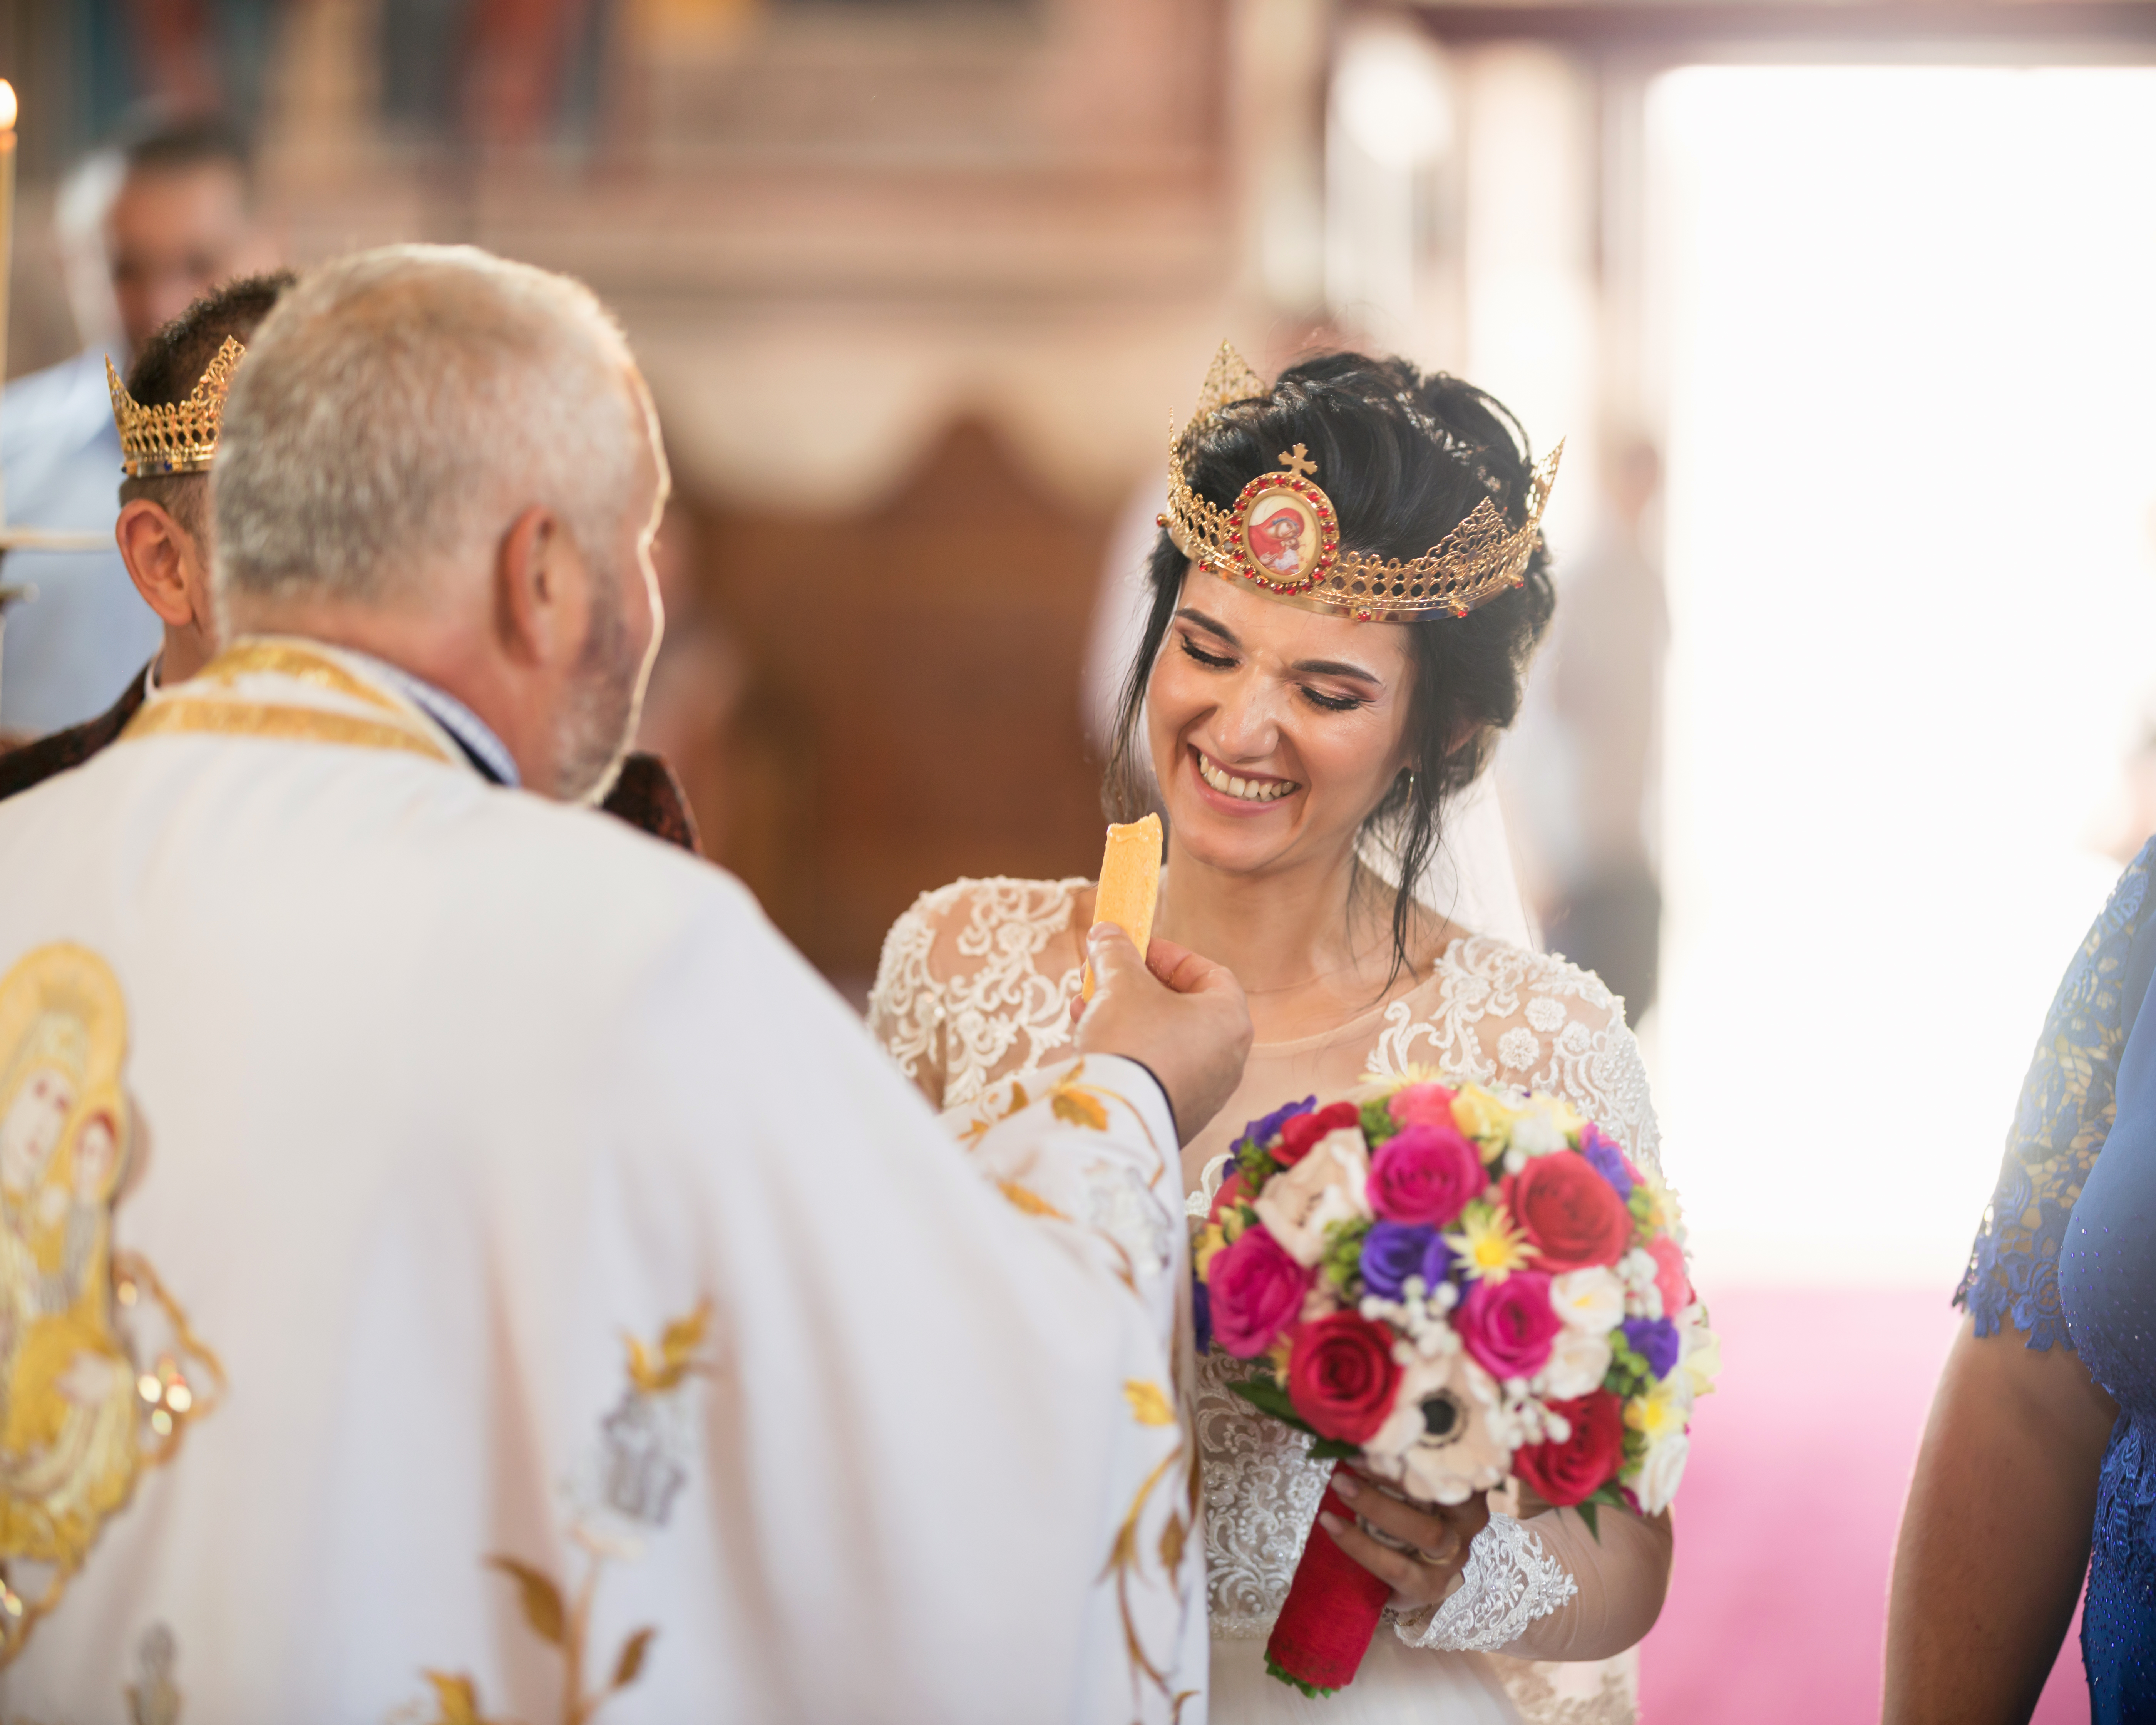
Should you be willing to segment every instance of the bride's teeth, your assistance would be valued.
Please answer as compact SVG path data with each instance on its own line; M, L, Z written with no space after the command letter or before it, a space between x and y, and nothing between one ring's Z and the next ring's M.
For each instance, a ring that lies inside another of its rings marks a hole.
M1199 752L1199 772L1204 781L1216 789L1244 800L1267 802L1279 799L1296 788L1291 783L1248 780L1228 773Z

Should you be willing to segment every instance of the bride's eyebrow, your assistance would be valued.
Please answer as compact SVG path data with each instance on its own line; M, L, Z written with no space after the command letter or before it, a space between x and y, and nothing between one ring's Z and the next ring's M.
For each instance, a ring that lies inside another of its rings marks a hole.
M1296 672L1304 675L1337 676L1363 682L1375 688L1382 688L1384 681L1377 673L1347 662L1312 660L1296 661L1291 668Z
M1385 680L1377 673L1348 662L1306 659L1295 662L1290 669L1301 675L1337 676L1363 682L1376 689L1383 689ZM1174 614L1178 619L1191 622L1218 636L1229 645L1240 649L1243 644L1236 636L1222 624L1195 607L1180 607Z

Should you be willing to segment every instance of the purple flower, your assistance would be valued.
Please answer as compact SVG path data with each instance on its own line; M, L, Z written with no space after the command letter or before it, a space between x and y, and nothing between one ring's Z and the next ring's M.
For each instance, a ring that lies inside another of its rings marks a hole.
M1645 1360L1656 1379L1666 1378L1679 1360L1681 1343L1675 1324L1669 1319L1627 1318L1621 1325L1628 1346Z
M1312 1111L1317 1106L1316 1097L1312 1096L1299 1102L1291 1102L1267 1115L1248 1123L1240 1142L1246 1142L1261 1148L1268 1146L1287 1119Z
M1193 1315L1196 1351L1202 1354L1210 1351L1212 1337L1209 1289L1202 1278L1194 1276Z
M1579 1153L1622 1198L1628 1200L1635 1185L1621 1148L1590 1123L1583 1129Z
M1434 1228L1379 1220L1372 1225L1363 1241L1360 1266L1366 1291L1389 1301L1401 1298L1407 1278L1418 1276L1423 1279L1426 1292L1435 1288L1448 1276L1453 1255Z

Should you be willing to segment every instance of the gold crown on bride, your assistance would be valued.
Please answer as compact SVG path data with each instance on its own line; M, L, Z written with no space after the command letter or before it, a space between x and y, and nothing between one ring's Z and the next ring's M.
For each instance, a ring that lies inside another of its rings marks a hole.
M122 448L124 473L132 478L204 472L213 465L218 441L222 413L235 370L246 350L234 337L227 337L187 398L175 404L145 408L131 397L108 357L105 364L113 412Z
M1561 440L1532 473L1526 521L1511 528L1492 500L1486 497L1430 552L1405 562L1340 550L1337 516L1330 499L1314 480L1317 465L1300 443L1276 455L1281 467L1252 479L1225 510L1197 495L1188 481L1184 454L1190 437L1235 403L1269 397L1270 388L1224 340L1207 373L1190 423L1178 436L1171 426L1168 511L1157 519L1186 557L1223 577L1250 582L1276 598L1303 608L1368 621L1410 622L1445 614L1459 617L1523 583L1527 565L1541 541L1541 519L1563 450Z

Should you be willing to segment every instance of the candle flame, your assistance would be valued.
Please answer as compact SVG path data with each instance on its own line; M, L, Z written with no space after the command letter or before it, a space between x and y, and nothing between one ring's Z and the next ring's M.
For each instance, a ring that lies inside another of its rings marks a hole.
M12 131L15 126L18 111L17 99L11 84L4 80L0 80L0 131Z

